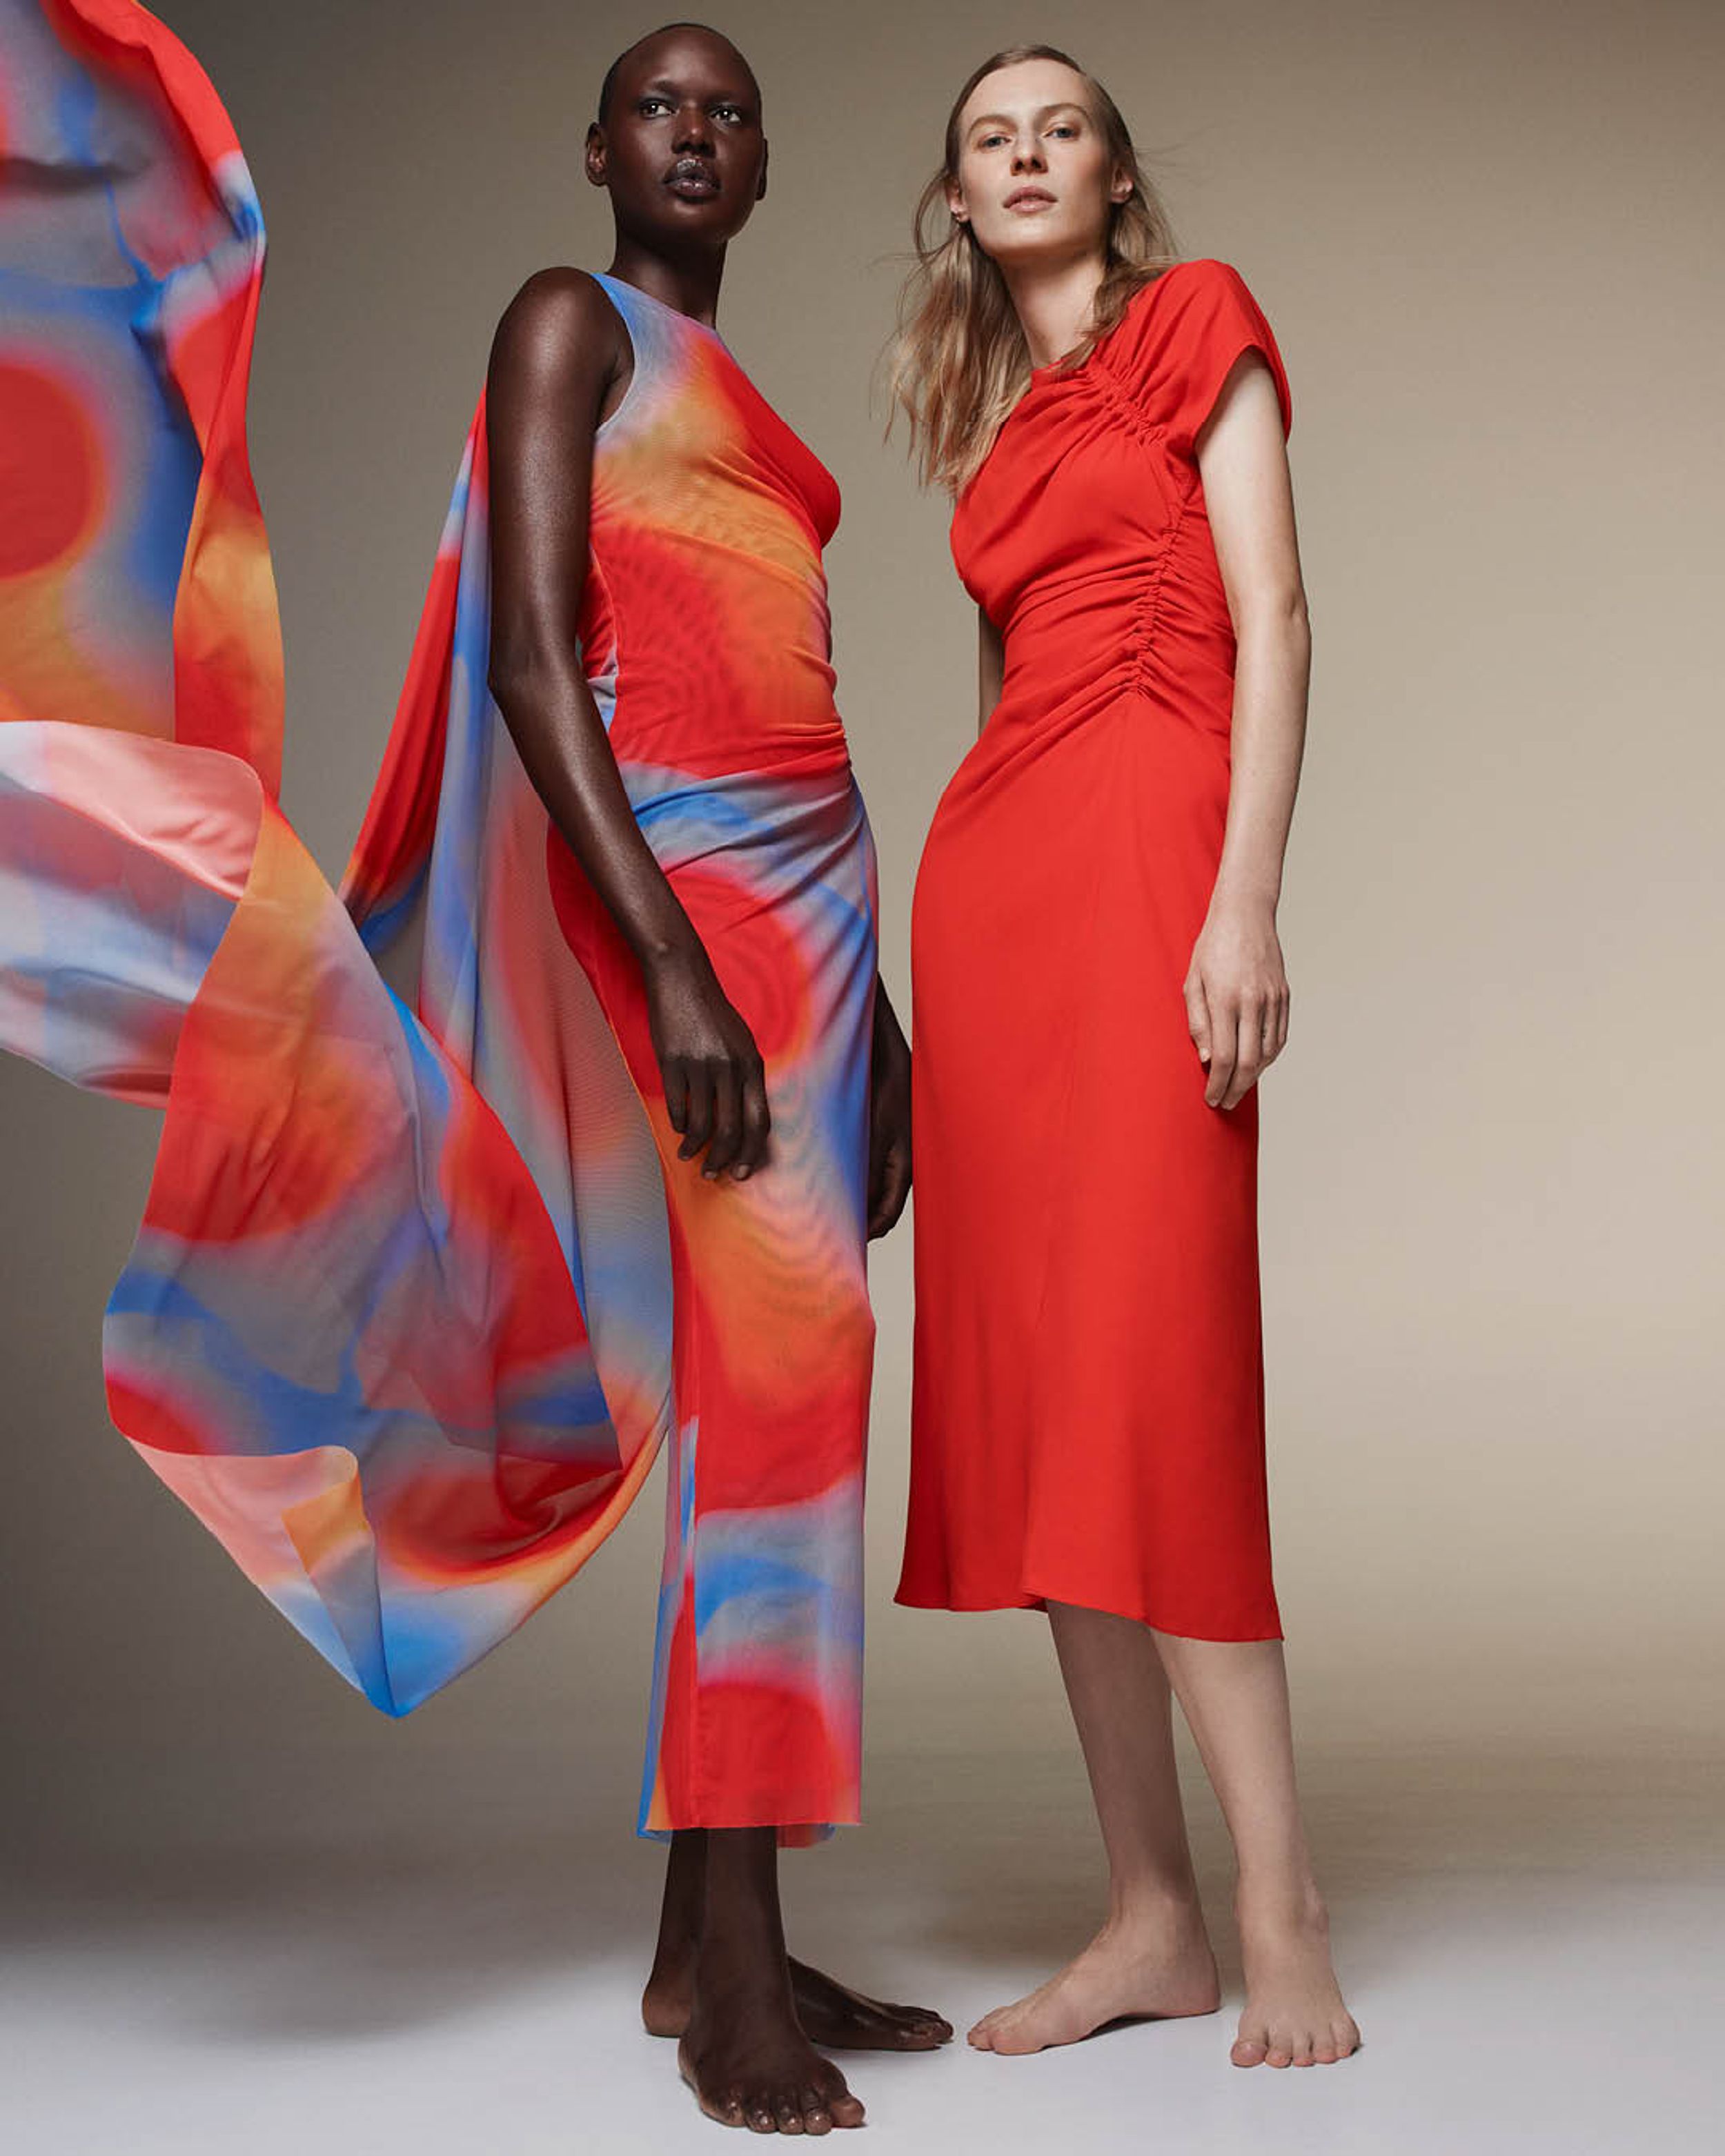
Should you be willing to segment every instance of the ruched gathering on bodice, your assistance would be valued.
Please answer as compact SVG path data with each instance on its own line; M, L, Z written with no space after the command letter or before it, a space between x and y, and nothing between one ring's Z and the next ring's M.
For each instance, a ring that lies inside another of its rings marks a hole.
M1197 469L1195 442L1236 359L1254 349L1269 363L1286 425L1292 413L1286 374L1271 328L1235 269L1204 259L1178 264L1134 295L1120 324L1080 364L1037 368L988 459L956 504L950 543L960 579L1004 637L1008 673L991 727L1057 724L1124 690L1142 690L1191 716L1214 718L1217 675L1231 675L1235 639Z

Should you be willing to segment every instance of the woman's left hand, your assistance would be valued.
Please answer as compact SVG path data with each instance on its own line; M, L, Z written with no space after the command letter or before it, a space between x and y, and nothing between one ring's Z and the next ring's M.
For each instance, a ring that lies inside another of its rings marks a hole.
M1204 1096L1209 1106L1230 1110L1240 1102L1286 1045L1289 1024L1289 990L1273 911L1266 906L1213 906L1194 948L1183 990L1189 1032L1208 1075Z
M870 1081L869 1204L868 1237L871 1240L885 1235L899 1220L909 1194L911 1180L911 1052L882 983L879 983L875 999Z

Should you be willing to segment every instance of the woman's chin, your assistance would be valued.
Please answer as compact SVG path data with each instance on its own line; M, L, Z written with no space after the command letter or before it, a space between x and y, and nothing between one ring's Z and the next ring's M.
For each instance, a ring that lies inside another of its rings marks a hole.
M1101 254L1104 235L1100 228L1091 234L1076 231L1063 219L1058 223L1040 216L1014 216L1009 223L975 233L979 247L1003 270L1051 264Z

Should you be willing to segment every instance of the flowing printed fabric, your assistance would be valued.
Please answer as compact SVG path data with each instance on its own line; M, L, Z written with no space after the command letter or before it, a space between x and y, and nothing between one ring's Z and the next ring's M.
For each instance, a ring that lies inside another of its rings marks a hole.
M282 677L273 576L245 452L244 400L264 245L258 204L229 122L194 59L127 0L0 0L0 1044L85 1086L165 1108L148 1207L103 1334L110 1411L121 1430L305 1635L381 1709L403 1713L484 1655L564 1582L620 1517L667 1435L675 1455L642 1827L773 1823L792 1840L856 1815L861 1453L870 1339L862 1261L866 1044L874 963L873 857L825 668L820 471L709 332L638 328L636 382L600 441L587 642L632 801L766 1055L776 1122L772 1168L740 1188L672 1165L637 974L527 783L484 683L489 632L483 409L470 435L385 767L340 901L277 807ZM413 924L422 931L416 1013L385 985L373 956ZM706 471L697 532L665 556L664 480ZM657 680L630 670L633 593L644 639L675 620ZM677 654L712 692L691 704Z

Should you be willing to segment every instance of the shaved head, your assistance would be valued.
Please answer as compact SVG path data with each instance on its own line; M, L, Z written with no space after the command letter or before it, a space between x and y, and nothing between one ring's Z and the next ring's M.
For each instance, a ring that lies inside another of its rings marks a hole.
M615 59L607 70L601 86L597 114L598 125L603 126L619 73L626 63L658 39L679 32L696 32L726 49L740 62L754 89L757 102L760 101L759 85L747 59L728 38L709 25L691 22L672 22L642 36Z

